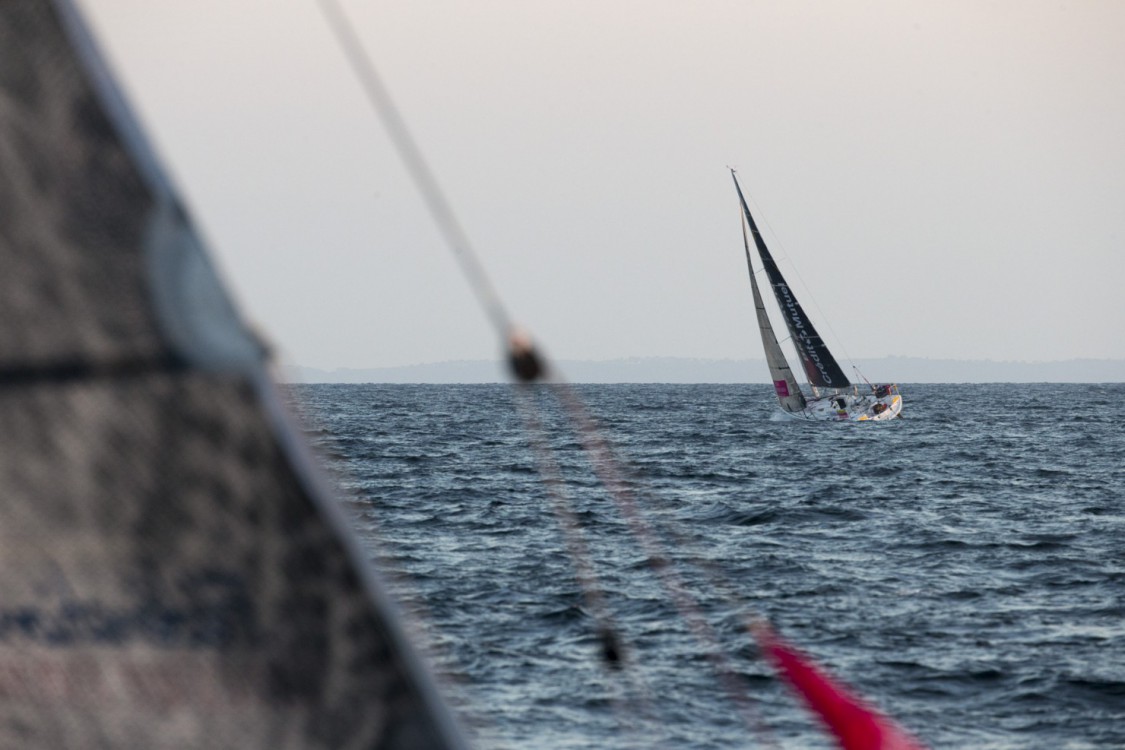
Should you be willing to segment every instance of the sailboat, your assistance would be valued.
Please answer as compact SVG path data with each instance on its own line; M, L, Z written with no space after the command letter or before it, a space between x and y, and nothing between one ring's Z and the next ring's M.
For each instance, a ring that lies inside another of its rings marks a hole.
M783 413L795 418L817 421L884 421L900 416L903 403L897 384L852 384L808 317L781 273L761 234L750 210L733 168L732 175L743 213L742 227L744 247L758 323L766 359L777 398ZM811 389L811 396L803 392L782 350L765 308L752 262L747 229L753 240Z

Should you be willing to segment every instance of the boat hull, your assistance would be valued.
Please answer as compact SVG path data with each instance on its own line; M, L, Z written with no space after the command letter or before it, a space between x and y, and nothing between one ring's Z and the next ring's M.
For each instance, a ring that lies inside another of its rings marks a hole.
M790 417L806 421L849 421L858 422L891 420L901 415L902 399L896 388L883 395L846 393L817 399L809 399L805 409L797 412L786 412Z

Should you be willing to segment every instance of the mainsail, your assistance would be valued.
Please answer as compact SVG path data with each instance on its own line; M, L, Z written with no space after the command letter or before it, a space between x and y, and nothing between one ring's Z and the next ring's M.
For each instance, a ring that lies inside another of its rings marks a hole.
M746 220L749 226L759 254L796 349L800 357L809 383L815 387L841 389L849 387L848 379L807 316L780 272L757 227L742 192L736 176L732 169L732 175Z
M805 408L806 401L781 349L766 312L756 279L750 254L745 222L743 222L744 249L752 288L756 314L767 362L776 394L783 410L792 413L798 412Z
M69 0L3 0L0 11L0 507L0 746L28 748L132 747L137 748L449 748L463 742L404 635L401 623L322 482L265 372L262 347L241 321L211 270L195 228L159 168Z

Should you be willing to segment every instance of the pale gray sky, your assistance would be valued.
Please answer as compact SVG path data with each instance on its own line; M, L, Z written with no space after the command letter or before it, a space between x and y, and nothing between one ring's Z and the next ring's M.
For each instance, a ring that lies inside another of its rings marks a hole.
M785 271L840 359L893 355L1042 361L1075 357L1125 357L1125 2L756 2L745 0L343 1L512 313L559 359L598 359L630 356L761 357L742 252L737 201L725 166L736 166ZM79 0L249 318L259 324L291 363L315 367L372 367L492 357L499 346L312 0Z

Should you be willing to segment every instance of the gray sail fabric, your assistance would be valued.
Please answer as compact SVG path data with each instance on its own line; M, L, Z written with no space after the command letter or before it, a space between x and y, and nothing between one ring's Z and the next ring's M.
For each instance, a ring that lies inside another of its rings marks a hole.
M781 349L767 314L757 283L751 259L745 221L742 223L743 230L744 248L759 328L767 363L776 395L783 410L792 413L802 411L806 405L806 401Z
M850 385L848 379L807 316L780 272L755 223L736 177L732 174L746 220L750 227L754 241L795 347L802 361L802 365L809 383L816 387L829 388L846 388Z
M177 202L68 1L6 0L0 4L0 747L34 748L445 748L463 745L445 708L403 633L403 626L355 544L264 373L262 352L217 283L190 220Z

